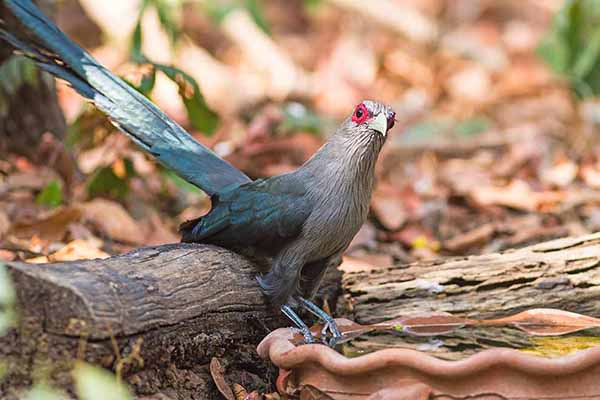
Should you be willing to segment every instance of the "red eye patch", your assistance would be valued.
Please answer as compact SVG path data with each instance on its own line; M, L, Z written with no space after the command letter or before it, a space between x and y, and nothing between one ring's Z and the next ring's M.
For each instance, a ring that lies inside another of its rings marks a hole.
M364 122L369 117L369 113L367 107L362 103L357 106L356 107L354 112L352 116L352 121L358 124L360 124Z

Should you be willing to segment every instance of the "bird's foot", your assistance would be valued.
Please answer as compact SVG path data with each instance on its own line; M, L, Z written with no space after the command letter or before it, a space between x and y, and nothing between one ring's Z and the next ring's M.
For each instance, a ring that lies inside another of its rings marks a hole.
M298 299L303 306L305 308L310 312L319 318L324 321L324 325L321 331L321 341L325 344L332 348L335 346L342 337L342 335L334 319L322 309L312 302L302 297L298 297Z
M284 304L281 308L282 313L288 317L296 326L296 328L299 332L303 334L305 344L311 344L316 342L316 341L309 328L290 306Z

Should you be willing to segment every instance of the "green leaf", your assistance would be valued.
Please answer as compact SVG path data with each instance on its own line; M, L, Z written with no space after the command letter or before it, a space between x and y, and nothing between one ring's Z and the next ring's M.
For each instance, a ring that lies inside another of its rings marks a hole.
M489 130L492 124L490 120L483 116L476 116L460 122L454 127L455 132L460 135L465 136L472 136Z
M194 193L203 194L204 192L196 186L188 182L182 178L173 171L169 169L165 169L163 173L164 177L165 177L174 183L176 187L186 192Z
M149 72L143 75L141 81L137 85L126 78L125 77L121 77L122 80L136 90L145 96L149 98L153 89L155 85L156 79L156 71L153 67Z
M137 22L133 32L130 47L130 57L133 62L142 63L146 60L142 53L142 40L143 36L142 34L141 19L141 15L140 18Z
M23 78L23 81L33 87L37 87L39 83L38 74L38 68L34 61L28 58L22 57L21 68L21 74Z
M434 139L437 135L446 134L451 129L453 122L449 119L438 118L440 119L431 118L417 123L407 128L405 133L402 136L402 140L408 143L422 143Z
M81 362L78 362L73 372L75 382L75 386L78 397L82 400L133 400L133 397L126 385L117 381L115 376L107 370Z
M238 8L239 4L233 1L208 0L203 3L203 9L207 15L211 19L218 24L220 24L230 12Z
M14 95L24 84L28 84L36 88L39 82L38 68L33 61L23 56L13 55L4 61L0 66L0 116L5 117L9 111L10 97Z
M56 390L45 384L36 384L23 398L23 400L63 400L67 398L64 393Z
M320 133L326 122L318 115L308 108L303 104L296 102L291 102L284 105L283 110L284 118L282 128L286 131L290 132L299 131L303 131L315 133Z
M547 62L554 71L568 79L576 93L583 97L600 95L600 0L572 0L566 2L564 7L556 14L548 32L542 40L538 48L538 55Z
M245 0L245 7L246 9L252 17L257 26L262 29L265 33L270 34L271 30L267 20L266 20L264 12L263 7L259 0Z
M36 197L36 203L38 204L45 205L51 207L56 207L62 204L63 199L62 196L62 188L60 182L56 180L53 180L45 187L42 190Z
M600 27L598 27L594 33L589 39L589 41L577 59L573 67L573 75L577 78L582 79L589 74L596 65L600 59Z
M156 70L152 69L149 73L143 75L140 83L138 87L137 88L141 93L148 97L152 91L155 85L156 79Z
M5 93L12 96L22 85L27 83L35 87L38 83L37 67L33 61L23 56L13 55L3 62L0 66L0 86Z
M314 10L315 9L322 4L322 0L304 0L304 7L310 10Z
M180 35L179 22L178 24L177 18L174 11L178 4L174 4L174 2L170 2L162 0L151 0L151 4L155 7L158 15L159 21L161 25L169 37L171 45L174 46L176 43Z
M103 167L98 169L94 172L87 185L87 192L92 198L101 195L108 195L115 198L121 199L125 197L129 190L129 175L123 178L116 175L111 167Z
M258 27L269 35L271 30L269 24L265 17L264 8L260 0L206 0L203 4L203 8L206 14L217 23L221 23L231 11L241 8L245 9L251 16Z
M179 92L185 107L190 122L194 128L210 136L214 133L218 125L219 121L218 115L210 109L201 93L199 86L195 80L189 75L183 71L175 67L162 64L152 63L154 67L164 73L165 75L179 86Z

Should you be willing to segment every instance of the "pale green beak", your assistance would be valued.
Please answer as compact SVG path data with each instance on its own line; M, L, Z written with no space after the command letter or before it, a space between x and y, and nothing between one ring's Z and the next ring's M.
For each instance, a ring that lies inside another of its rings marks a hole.
M368 123L368 127L380 133L384 136L386 136L387 130L387 119L384 112L380 112L374 119L369 122Z

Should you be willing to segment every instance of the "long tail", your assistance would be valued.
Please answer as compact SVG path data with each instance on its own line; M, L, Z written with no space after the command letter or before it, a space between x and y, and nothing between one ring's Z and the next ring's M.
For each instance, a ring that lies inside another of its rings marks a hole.
M194 139L181 127L168 117L146 98L101 65L88 53L72 41L55 25L29 0L3 0L21 22L26 27L35 35L36 41L20 38L0 27L0 37L37 62L40 67L57 77L66 81L80 94L94 102L99 109L108 115L115 125L146 151L152 154L162 163L176 172L185 179L211 195L230 185L238 185L251 181L247 176Z

